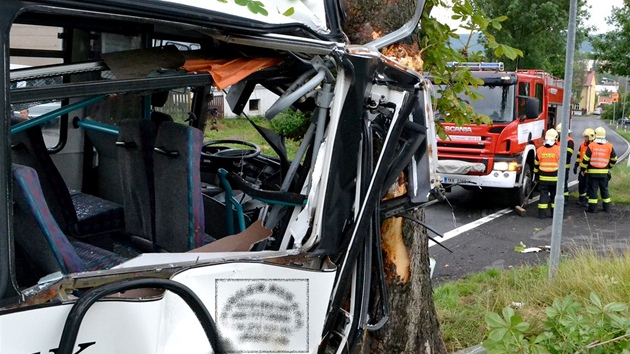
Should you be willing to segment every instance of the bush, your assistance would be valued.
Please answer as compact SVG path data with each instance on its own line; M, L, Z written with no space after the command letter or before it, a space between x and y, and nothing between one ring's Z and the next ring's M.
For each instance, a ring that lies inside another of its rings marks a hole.
M509 306L503 309L502 316L496 313L490 313L486 315L486 322L490 329L487 339L483 343L483 347L487 349L489 354L508 353L608 353L630 353L630 320L627 316L627 305L619 302L604 304L596 293L591 293L587 304L583 305L576 301L570 296L566 296L563 300L555 299L552 306L548 307L546 311L547 319L544 332L537 334L528 332L529 324L525 322Z
M271 122L271 126L273 130L289 139L296 140L300 140L306 132L310 123L310 117L305 116L302 112L288 109L279 113Z

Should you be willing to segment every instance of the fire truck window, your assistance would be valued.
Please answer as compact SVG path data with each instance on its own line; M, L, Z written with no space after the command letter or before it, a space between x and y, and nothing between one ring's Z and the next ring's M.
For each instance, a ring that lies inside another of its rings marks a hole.
M519 84L519 88L518 95L521 96L530 96L530 94L529 83L525 82L520 82Z
M543 99L544 89L542 83L536 83L535 90L535 96L539 101L539 112L542 112L543 103Z

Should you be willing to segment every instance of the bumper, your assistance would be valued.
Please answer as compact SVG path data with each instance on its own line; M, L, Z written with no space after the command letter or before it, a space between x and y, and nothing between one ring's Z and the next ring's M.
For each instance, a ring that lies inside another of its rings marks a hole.
M439 173L438 175L443 185L454 185L452 184L482 187L503 188L511 188L518 187L517 182L517 171L492 171L487 175L471 175L451 174Z

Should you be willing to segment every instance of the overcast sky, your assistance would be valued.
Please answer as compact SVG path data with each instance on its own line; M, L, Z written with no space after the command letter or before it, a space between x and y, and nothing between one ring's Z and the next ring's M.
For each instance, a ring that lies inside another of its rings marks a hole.
M611 11L613 6L616 7L623 7L623 0L587 0L587 4L591 6L590 13L591 17L587 23L587 24L592 25L597 27L597 32L601 33L609 31L611 28L606 23L605 19L610 16Z
M597 27L597 33L606 32L610 29L605 20L610 14L613 6L618 7L623 7L623 0L587 0L587 4L591 6L590 11L591 16L587 24ZM456 27L458 23L454 23L450 18L451 14L445 10L436 8L432 12L432 16L441 22L449 24L452 27Z

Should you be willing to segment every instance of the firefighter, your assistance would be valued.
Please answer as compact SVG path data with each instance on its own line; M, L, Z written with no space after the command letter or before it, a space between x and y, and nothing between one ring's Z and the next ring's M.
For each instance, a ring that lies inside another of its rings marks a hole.
M574 140L570 135L572 132L569 128L567 138L567 149L566 166L564 186L564 196L567 197L569 196L568 182L569 178L569 174L571 166L571 159L574 153L574 148L575 144ZM556 130L558 134L558 140L560 143L560 136L562 127L562 123L560 123L556 126Z
M589 144L593 141L595 137L595 131L591 128L586 128L582 134L584 141L580 144L576 159L573 170L573 174L578 174L578 190L579 195L578 204L584 207L588 206L587 199L587 175L582 174L578 172L579 167L582 162L584 154Z
M547 218L547 212L550 204L553 211L556 186L558 179L558 174L560 155L560 149L557 140L558 135L556 129L549 129L545 135L544 145L537 149L534 164L534 177L538 182L540 197L538 205L538 217L542 219Z
M602 199L603 211L609 213L611 210L611 201L608 187L608 183L611 176L610 170L618 160L612 144L606 141L606 130L602 127L595 128L595 139L588 146L585 152L580 165L581 169L581 173L587 176L588 212L593 213L597 212L598 194L598 188Z

